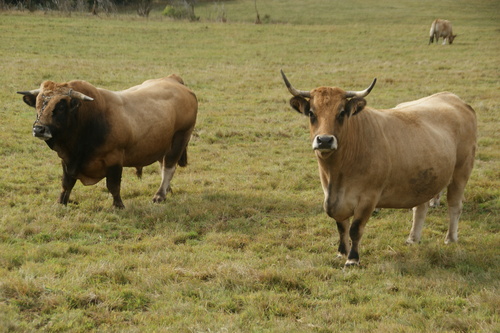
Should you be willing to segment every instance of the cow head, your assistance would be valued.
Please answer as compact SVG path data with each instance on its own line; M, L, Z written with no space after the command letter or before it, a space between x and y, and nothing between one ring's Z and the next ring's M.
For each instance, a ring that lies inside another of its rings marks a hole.
M37 118L33 125L33 136L41 139L45 141L49 140L55 136L62 128L67 128L70 121L75 118L76 111L83 101L94 101L92 98L70 88L68 83L58 84L51 81L44 81L39 89L17 92L23 95L23 101L30 106L35 108L37 112Z
M448 41L450 45L452 44L454 40L457 36L458 35L451 35L448 37Z
M312 148L319 153L321 157L327 157L338 148L339 143L337 138L342 129L345 125L347 118L351 117L362 111L366 104L364 97L368 95L376 83L376 79L374 79L371 85L366 89L362 91L345 91L339 88L333 87L322 87L314 89L311 91L301 91L294 88L290 83L283 72L281 71L283 79L288 89L293 96L290 101L290 104L296 111L309 117L310 121L310 130L312 142Z

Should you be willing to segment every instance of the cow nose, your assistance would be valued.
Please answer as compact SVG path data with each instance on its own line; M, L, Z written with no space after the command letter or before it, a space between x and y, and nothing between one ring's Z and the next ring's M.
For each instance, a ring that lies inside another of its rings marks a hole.
M322 136L317 136L318 145L321 147L326 146L324 147L329 147L333 143L334 137L332 136L328 136L324 135Z
M33 130L32 132L34 137L37 137L46 140L52 137L50 131L47 126L35 125L34 127L33 125Z
M44 126L36 125L37 126L33 126L33 136L37 137L39 136L43 136L45 132L45 128Z
M334 135L317 135L313 143L313 149L316 150L333 150L337 148L337 141Z

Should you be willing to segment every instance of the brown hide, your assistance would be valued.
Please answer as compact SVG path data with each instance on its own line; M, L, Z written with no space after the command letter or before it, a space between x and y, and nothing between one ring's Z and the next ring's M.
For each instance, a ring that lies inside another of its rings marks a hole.
M362 192L366 193L373 198L373 204L380 208L411 208L429 200L449 184L457 166L467 165L470 172L473 161L476 136L476 122L474 112L455 95L448 93L441 93L415 101L403 104L394 109L382 110L366 108L357 115L347 118L334 134L338 141L338 148L335 152L317 153L322 173L328 175L325 187L332 190L332 179L342 173L343 179L342 184L335 184L336 191L331 190L325 204L329 214L338 220L342 220L352 215L358 204L357 199ZM331 116L318 122L336 123ZM335 192L345 193L341 199Z
M166 152L170 151L175 133L186 133L190 135L194 127L197 113L197 101L195 95L186 87L171 79L148 80L141 85L119 92L115 92L99 89L99 94L102 99L103 109L108 109L107 120L112 124L108 142L97 152L107 157L107 166L118 162L127 167L139 167L151 164L162 159Z
M443 46L447 40L449 44L452 44L454 40L457 35L453 35L452 26L451 21L441 19L437 19L432 22L430 30L430 35L429 44L433 43L435 37L435 39L437 44L440 37L443 37Z
M197 99L193 92L184 85L182 79L174 74L165 78L149 80L139 85L123 91L111 91L95 87L84 81L71 81L67 83L43 82L39 91L23 92L25 102L37 108L37 119L34 125L34 136L36 127L45 127L49 135L41 136L63 161L63 191L67 197L60 199L61 203L66 203L72 187L66 188L64 178L68 177L71 181L78 179L85 185L93 185L105 177L113 195L115 207L123 207L119 194L119 189L122 167L135 167L139 169L158 160L162 166L162 184L154 201L162 201L169 188L169 183L175 169L175 164L186 157L186 147L194 127L197 114ZM84 94L87 98L82 100L68 96L70 90ZM36 95L36 105L32 105L32 99Z
M346 266L359 263L358 245L365 225L375 208L414 208L414 220L408 243L418 242L429 201L443 189L448 186L448 201L450 221L446 242L456 241L458 220L462 207L463 192L473 166L476 143L476 119L474 110L452 93L444 92L400 105L393 109L381 110L365 107L366 101L362 98L348 98L349 94L340 88L320 87L306 93L291 87L284 76L285 83L294 96L290 102L296 110L309 116L312 143L318 160L320 178L325 196L324 208L328 215L337 221L340 238L339 253L348 256Z

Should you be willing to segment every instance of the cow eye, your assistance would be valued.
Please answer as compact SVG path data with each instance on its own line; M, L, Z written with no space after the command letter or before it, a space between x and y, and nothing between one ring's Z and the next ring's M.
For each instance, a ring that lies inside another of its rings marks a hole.
M59 103L57 103L54 109L54 113L56 113L56 114L65 112L65 111L67 108L67 104L65 100L61 100Z
M343 124L345 117L349 115L348 114L343 108L337 115L336 120L339 124Z
M314 123L316 120L316 116L312 110L309 110L307 114L309 118L311 123Z

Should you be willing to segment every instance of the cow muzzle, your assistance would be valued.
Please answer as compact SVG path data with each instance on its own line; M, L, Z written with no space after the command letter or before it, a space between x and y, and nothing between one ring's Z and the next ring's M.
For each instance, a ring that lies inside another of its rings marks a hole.
M36 137L42 140L48 140L52 138L52 135L50 131L49 127L41 125L34 125L33 128L32 132L34 137Z
M337 149L337 145L338 146L336 137L332 135L317 135L314 139L312 145L313 150L317 150L321 152L330 152Z

